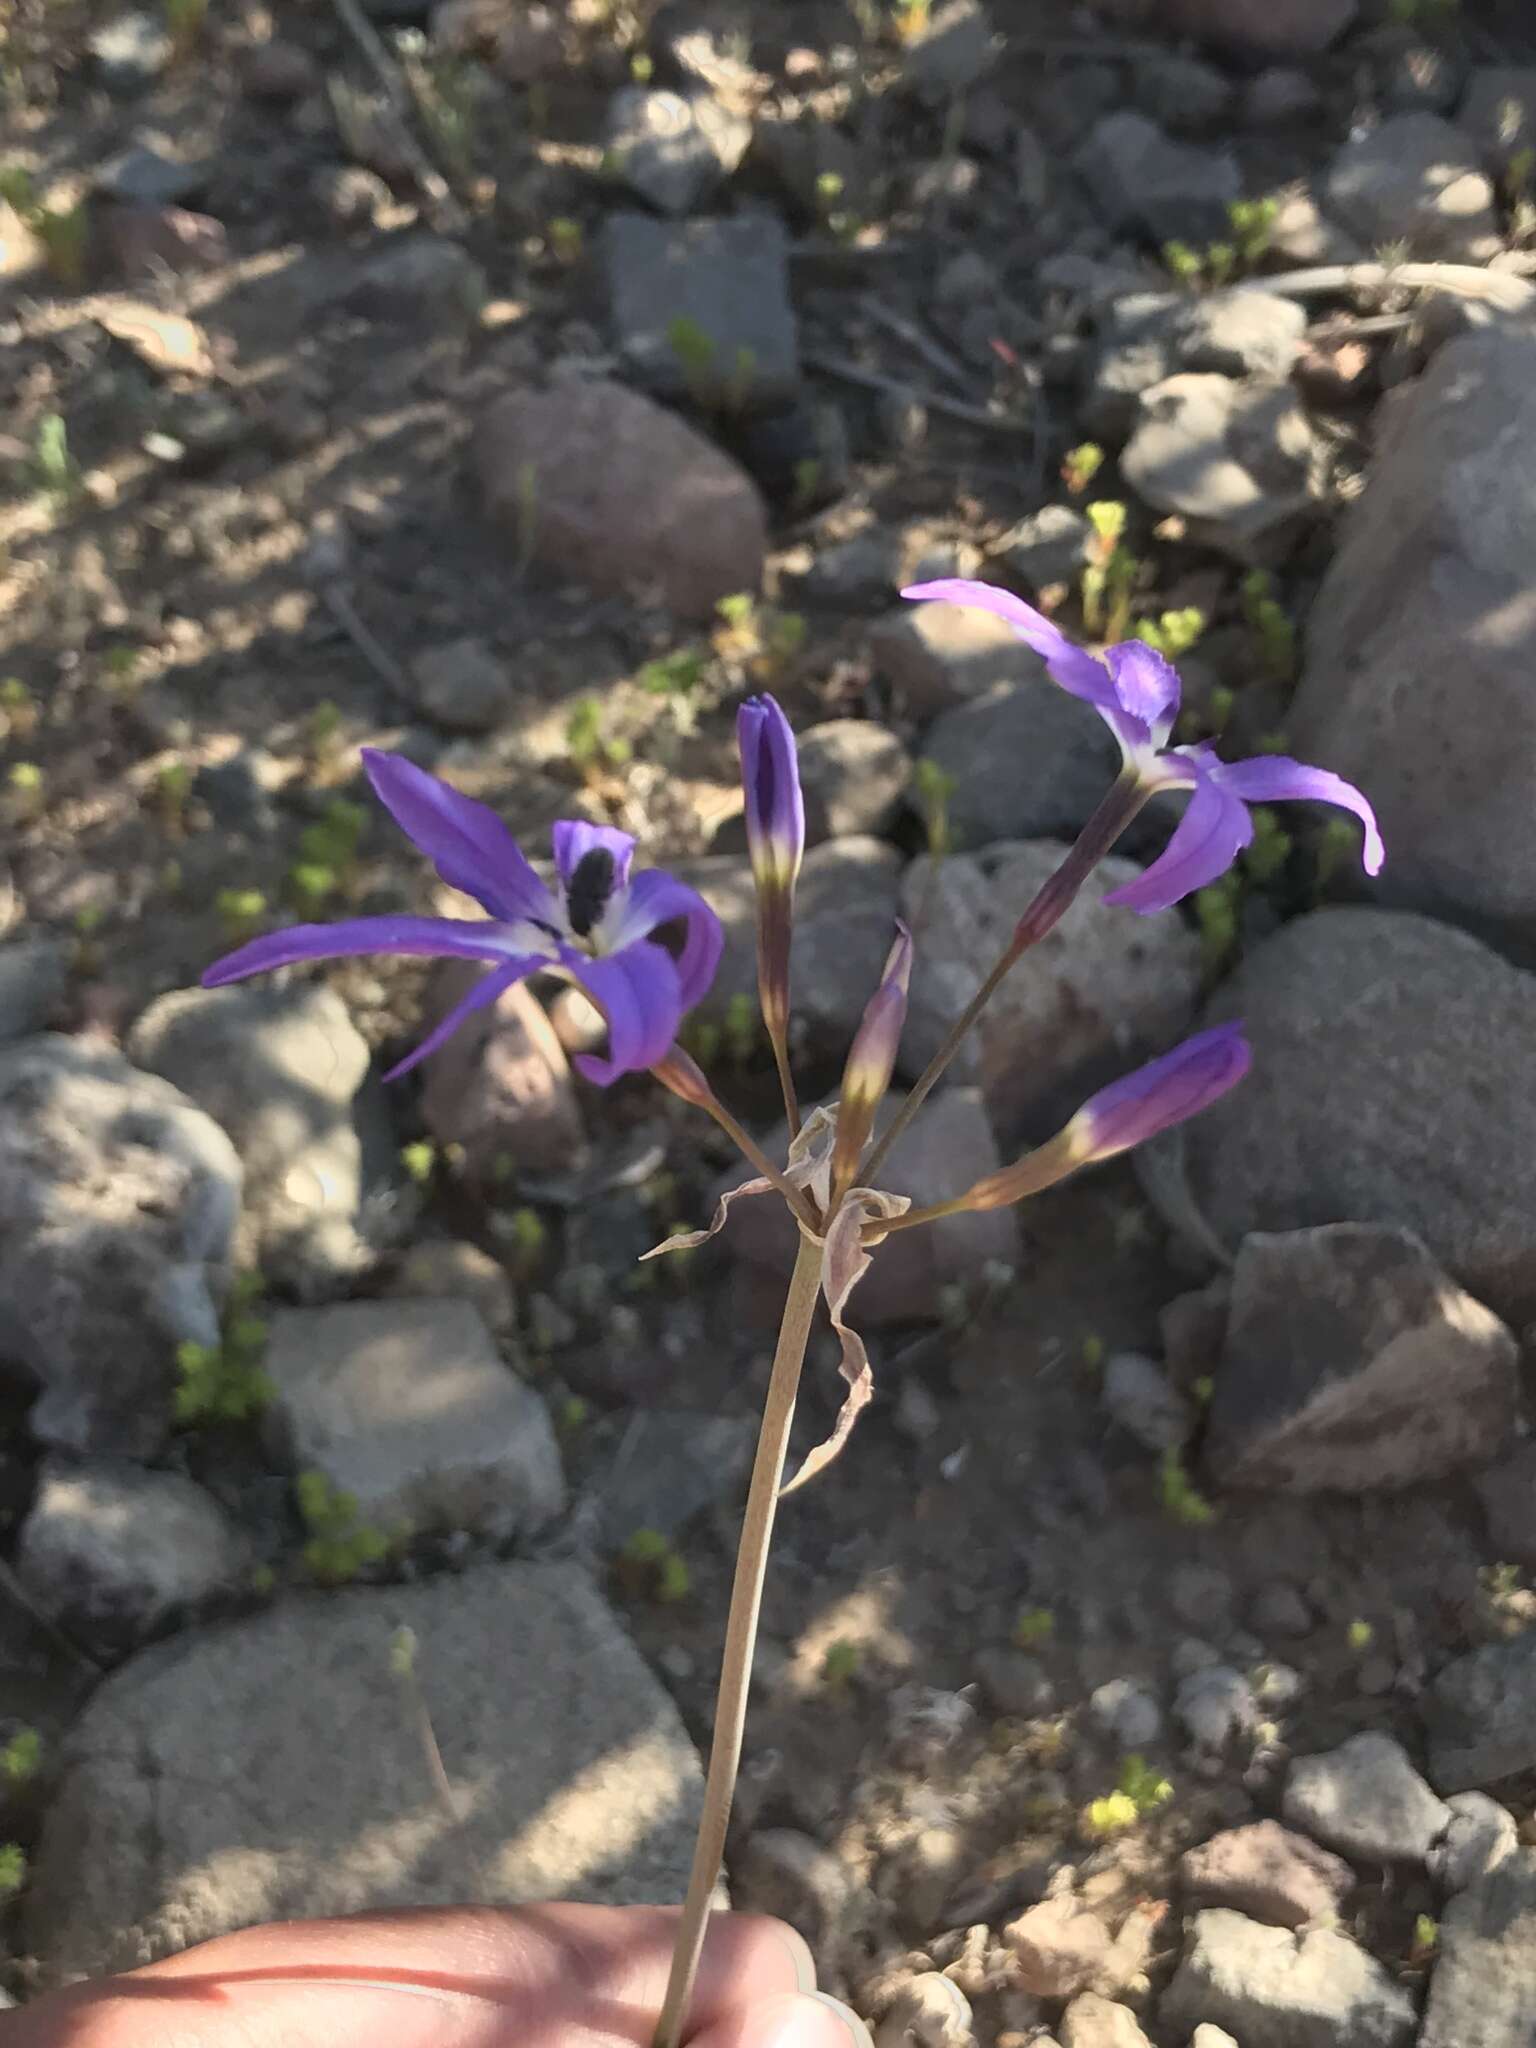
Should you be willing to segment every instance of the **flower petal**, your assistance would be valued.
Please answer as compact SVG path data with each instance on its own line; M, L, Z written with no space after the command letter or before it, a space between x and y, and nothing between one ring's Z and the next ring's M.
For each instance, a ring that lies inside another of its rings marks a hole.
M695 1006L712 986L724 946L724 934L718 917L698 891L663 870L646 869L633 878L613 939L616 950L648 937L660 926L680 921L685 929L681 951L676 957L680 1002L685 1012Z
M1364 826L1363 866L1367 875L1376 875L1384 863L1384 847L1372 806L1359 789L1331 771L1307 765L1283 756L1272 754L1221 766L1215 773L1222 787L1247 802L1310 800L1334 805L1352 813Z
M1140 876L1105 895L1104 902L1150 914L1167 908L1214 881L1229 869L1253 835L1253 827L1243 802L1220 787L1213 773L1202 768L1189 804L1162 854Z
M548 923L553 915L552 899L503 823L489 807L467 797L400 756L365 747L361 758L375 793L407 835L431 859L443 880L479 901L491 915L505 919L529 918Z
M615 828L598 825L581 820L563 820L555 823L552 830L552 841L556 867L562 886L568 889L579 862L594 849L601 849L611 855L614 865L612 890L616 893L628 884L631 863L636 841L634 837Z
M505 964L520 956L506 929L498 924L411 916L386 916L323 924L302 925L257 938L205 969L201 985L213 988L299 962L378 953L422 957L459 957Z
M1071 640L1049 618L1012 593L986 583L963 579L941 579L903 588L900 596L911 601L938 601L985 610L1003 619L1044 661L1053 681L1065 690L1103 710L1118 710L1121 704L1106 665Z
M549 965L546 958L530 955L509 961L505 966L488 971L450 1010L417 1047L381 1077L386 1082L391 1082L408 1072L440 1048L468 1017L492 1003L509 987L537 969Z
M649 940L644 940L596 960L570 949L562 949L562 962L603 1012L609 1027L608 1056L578 1055L577 1070L598 1085L608 1086L623 1073L645 1070L667 1054L683 1015L678 968L665 949Z
M1079 1165L1104 1160L1137 1145L1201 1112L1238 1084L1250 1070L1252 1055L1240 1022L1229 1022L1206 1030L1098 1092L1074 1115L1065 1132Z
M767 693L743 702L736 719L745 803L745 824L753 868L760 888L767 882L782 889L792 888L799 869L805 842L805 819L796 743L790 725L777 701Z
M1166 719L1171 724L1181 701L1181 682L1177 670L1158 652L1141 641L1133 640L1106 647L1103 658L1109 670L1121 708L1149 729Z

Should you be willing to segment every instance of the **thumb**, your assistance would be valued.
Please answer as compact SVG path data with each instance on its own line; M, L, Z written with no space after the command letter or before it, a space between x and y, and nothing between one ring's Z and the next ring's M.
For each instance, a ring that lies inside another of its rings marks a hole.
M725 2014L691 2038L687 2048L872 2048L871 2037L863 2022L847 2006L823 1993L783 1994Z

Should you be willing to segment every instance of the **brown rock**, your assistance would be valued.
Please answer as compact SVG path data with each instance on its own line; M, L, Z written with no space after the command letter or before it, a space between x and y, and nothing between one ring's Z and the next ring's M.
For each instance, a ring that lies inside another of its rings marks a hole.
M1151 2048L1151 2044L1131 2008L1088 1991L1076 1998L1063 2014L1059 2029L1060 2048Z
M681 616L707 618L721 597L759 588L767 539L766 511L755 486L738 466L684 422L640 394L612 382L593 380L515 392L498 402L481 422L475 459L488 510L514 550L603 592L648 588Z
M1040 1997L1069 1998L1090 1988L1109 1965L1113 1942L1102 1921L1074 1897L1048 1899L1033 1907L1003 1929L1004 1938L1013 1946L1022 1987Z
M243 68L242 83L248 98L275 104L288 104L302 99L320 86L322 78L320 66L305 48L291 41L274 39L251 50Z
M586 1154L586 1136L564 1048L540 1005L524 986L518 983L463 1025L429 1063L421 1110L437 1140L464 1146L466 1173L481 1183L500 1181L520 1169L537 1173L571 1170ZM473 964L453 962L444 966L434 984L435 1008L440 1017L468 991L480 972Z
M1179 1867L1184 1890L1194 1906L1226 1906L1271 1925L1294 1929L1335 1915L1355 1879L1347 1862L1270 1819L1228 1830L1185 1853Z
M165 270L176 276L195 275L217 267L228 258L227 238L222 224L212 217L173 206L158 207L113 205L102 208L101 223L105 256L112 269L126 280L138 280Z

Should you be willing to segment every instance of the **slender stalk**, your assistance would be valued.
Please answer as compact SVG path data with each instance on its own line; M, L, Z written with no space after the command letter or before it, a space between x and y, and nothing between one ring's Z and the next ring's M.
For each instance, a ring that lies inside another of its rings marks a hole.
M682 2030L697 1973L712 1896L721 1865L742 1748L749 1685L767 1563L795 1402L820 1281L822 1246L803 1232L785 1303L759 1435L738 1551L726 1631L701 1821L666 1994L651 2048L680 2048Z
M861 1182L871 1185L879 1168L941 1078L984 1008L1020 957L1048 934L1068 909L1089 874L1139 812L1151 794L1133 768L1125 768L1100 803L1059 868L1043 884L1019 920L1009 944L968 1003L861 1169Z
M782 1036L776 1034L773 1038L773 1051L788 1122L790 1137L794 1138L799 1133L802 1121L797 1094L789 1060L787 1043Z
M820 1230L821 1222L804 1193L793 1186L767 1156L732 1114L716 1099L708 1106L708 1112L737 1145L747 1159L763 1177L769 1179L804 1229Z

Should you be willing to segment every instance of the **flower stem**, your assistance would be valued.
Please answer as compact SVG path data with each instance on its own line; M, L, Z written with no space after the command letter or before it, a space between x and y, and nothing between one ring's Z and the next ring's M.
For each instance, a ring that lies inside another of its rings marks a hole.
M794 1407L820 1281L822 1245L803 1232L789 1285L760 1430L739 1545L727 1624L700 1827L664 2004L652 2040L652 2048L678 2048L697 1972L712 1896L720 1870L742 1749L747 1700L766 1569Z
M796 1089L789 1061L787 1042L781 1034L774 1034L772 1040L774 1057L787 1117L790 1139L798 1135L802 1122Z
M1089 874L1139 812L1151 794L1133 768L1125 768L1100 803L1059 868L1042 885L1022 915L1009 943L950 1030L860 1171L861 1182L872 1184L878 1169L946 1071L981 1012L1023 953L1046 936L1068 909Z

